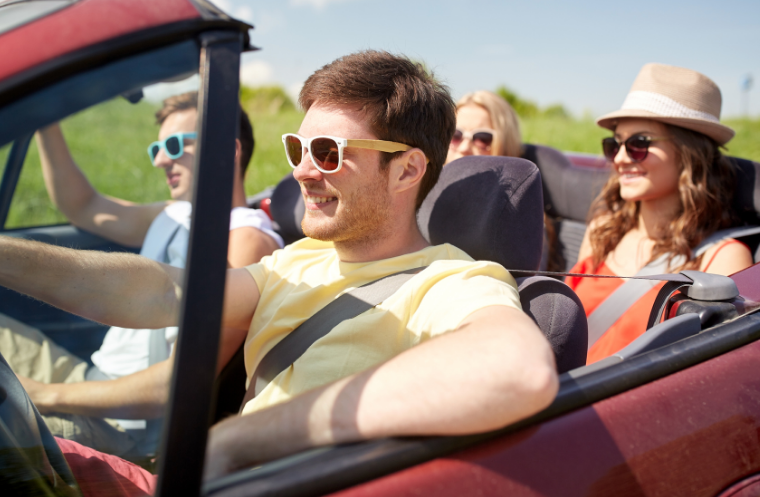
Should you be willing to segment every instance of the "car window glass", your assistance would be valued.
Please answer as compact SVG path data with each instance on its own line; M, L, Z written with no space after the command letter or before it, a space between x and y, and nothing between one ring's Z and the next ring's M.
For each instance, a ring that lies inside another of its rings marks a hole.
M7 144L0 147L0 179L4 173L6 164L12 145L13 144Z
M148 144L156 140L159 127L156 123L154 114L161 104L144 100L133 105L120 96L104 103L85 110L62 121L60 125L72 157L94 188L102 194L138 203L147 203L170 199L163 170L153 167L147 153ZM14 194L5 228L12 229L68 223L67 217L55 207L46 190L41 166L37 140L33 140L29 147L16 190Z
M186 265L190 223L195 139L189 136L182 143L183 154L174 153L190 173L188 202L166 203L177 193L164 168L154 166L147 147L159 138L156 114L166 97L198 89L199 46L193 40L139 54L72 75L0 107L0 175L4 170L13 144L37 130L60 126L70 158L89 184L121 213L124 207L141 209L137 224L144 228L128 242L97 228L122 223L112 211L97 211L102 221L90 221L94 229L83 229L71 223L59 200L52 201L43 174L39 136L35 136L25 153L16 188L1 200L11 203L6 222L0 229L4 235L30 239L59 246L98 251L143 251L145 256L179 267ZM12 369L28 356L33 360L19 373L49 383L74 383L106 380L137 373L154 364L168 364L162 376L164 383L142 385L140 391L118 391L119 398L129 399L149 391L167 392L173 363L168 360L179 332L176 327L137 330L114 328L71 314L0 286L0 320L3 333L27 333L22 341L34 350L19 352L0 350ZM162 419L148 421L157 411L124 412L124 407L105 416L92 419L53 409L45 412L51 432L58 437L77 432L77 443L120 456L157 473L155 456L161 436ZM192 133L196 129L194 124L186 131ZM0 452L5 446L0 436Z

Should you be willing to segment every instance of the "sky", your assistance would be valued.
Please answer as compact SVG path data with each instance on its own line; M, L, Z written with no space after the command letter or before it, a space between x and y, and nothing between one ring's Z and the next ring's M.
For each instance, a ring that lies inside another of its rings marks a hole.
M473 90L498 88L502 84L542 106L560 103L575 115L595 117L619 108L641 66L650 61L690 68L701 72L717 82L723 94L723 117L760 114L760 0L704 0L572 1L489 1L470 2L447 0L210 0L226 12L255 26L250 33L252 43L262 50L243 55L240 80L250 86L279 84L295 95L305 79L318 68L340 56L364 49L379 49L402 54L421 61L449 86L455 99ZM748 74L755 78L751 89L744 93L740 87Z

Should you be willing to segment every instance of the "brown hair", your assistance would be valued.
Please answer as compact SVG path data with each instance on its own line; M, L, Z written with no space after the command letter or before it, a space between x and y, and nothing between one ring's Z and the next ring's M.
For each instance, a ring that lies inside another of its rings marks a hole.
M714 231L731 226L738 222L738 216L732 207L731 201L735 187L735 173L733 167L721 153L718 144L712 139L700 133L676 126L665 124L669 136L676 147L680 173L678 185L681 209L668 225L666 235L655 241L650 261L654 260L664 254L669 254L669 264L678 256L683 256L686 262L678 269L699 268L701 257L694 258L691 250ZM610 178L591 208L591 219L598 223L590 233L594 264L598 267L605 258L618 244L626 233L637 226L640 202L627 202L621 198L617 172L613 171Z
M416 202L417 209L437 181L446 158L449 144L456 127L455 106L447 88L426 71L422 64L416 63L403 56L394 55L384 51L366 50L342 57L322 67L307 79L300 94L299 103L306 112L316 102L338 105L356 105L366 114L370 129L380 139L402 143L421 149L429 161L425 175L420 184ZM381 168L401 153L393 154L381 152Z
M163 101L163 107L155 113L157 124L161 125L172 113L192 109L197 109L198 105L198 91L193 91L169 97ZM253 135L253 129L248 116L241 106L239 110L240 115L239 132L238 138L241 143L241 174L244 179L246 171L253 154L255 143Z
M522 153L522 144L518 118L515 112L508 102L498 95L490 91L482 90L464 95L457 103L457 109L467 105L478 105L487 111L491 120L496 135L492 147L492 155L520 157Z

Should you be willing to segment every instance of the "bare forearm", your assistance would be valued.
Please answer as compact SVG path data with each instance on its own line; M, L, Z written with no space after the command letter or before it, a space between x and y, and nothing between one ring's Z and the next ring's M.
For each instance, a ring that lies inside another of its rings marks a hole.
M60 126L56 123L39 131L36 135L41 160L43 176L48 193L55 206L70 220L77 225L86 224L81 216L87 205L93 201L97 193L73 159L63 136Z
M212 476L226 472L219 465L228 464L227 470L283 456L316 446L391 436L420 435L449 435L489 431L512 423L545 408L556 395L557 382L552 351L531 320L522 313L509 315L505 325L503 312L483 310L477 323L466 323L455 332L412 349L381 365L354 376L306 393L286 403L246 416L221 423L212 429L208 452L221 458L210 464L207 475ZM504 327L528 328L525 332L506 333Z
M122 419L149 419L161 417L164 413L169 392L173 361L166 360L140 372L114 380L106 381L92 381L69 384L25 385L34 403L42 413L56 412L98 417L106 417Z
M130 328L159 328L175 324L179 299L177 285L181 276L181 271L133 254L104 253L69 249L32 241L0 236L0 284L70 312L102 323Z

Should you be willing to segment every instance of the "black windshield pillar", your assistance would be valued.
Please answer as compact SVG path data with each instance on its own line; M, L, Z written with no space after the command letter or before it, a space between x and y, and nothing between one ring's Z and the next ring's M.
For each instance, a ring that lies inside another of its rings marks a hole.
M180 313L180 327L169 404L159 453L160 465L156 496L198 496L200 492L207 434L213 406L213 388L217 361L227 261L228 238L234 168L235 142L238 130L239 88L239 63L243 40L242 33L218 31L203 34L200 67L201 85L199 93L198 134L192 219L183 292L184 296Z

